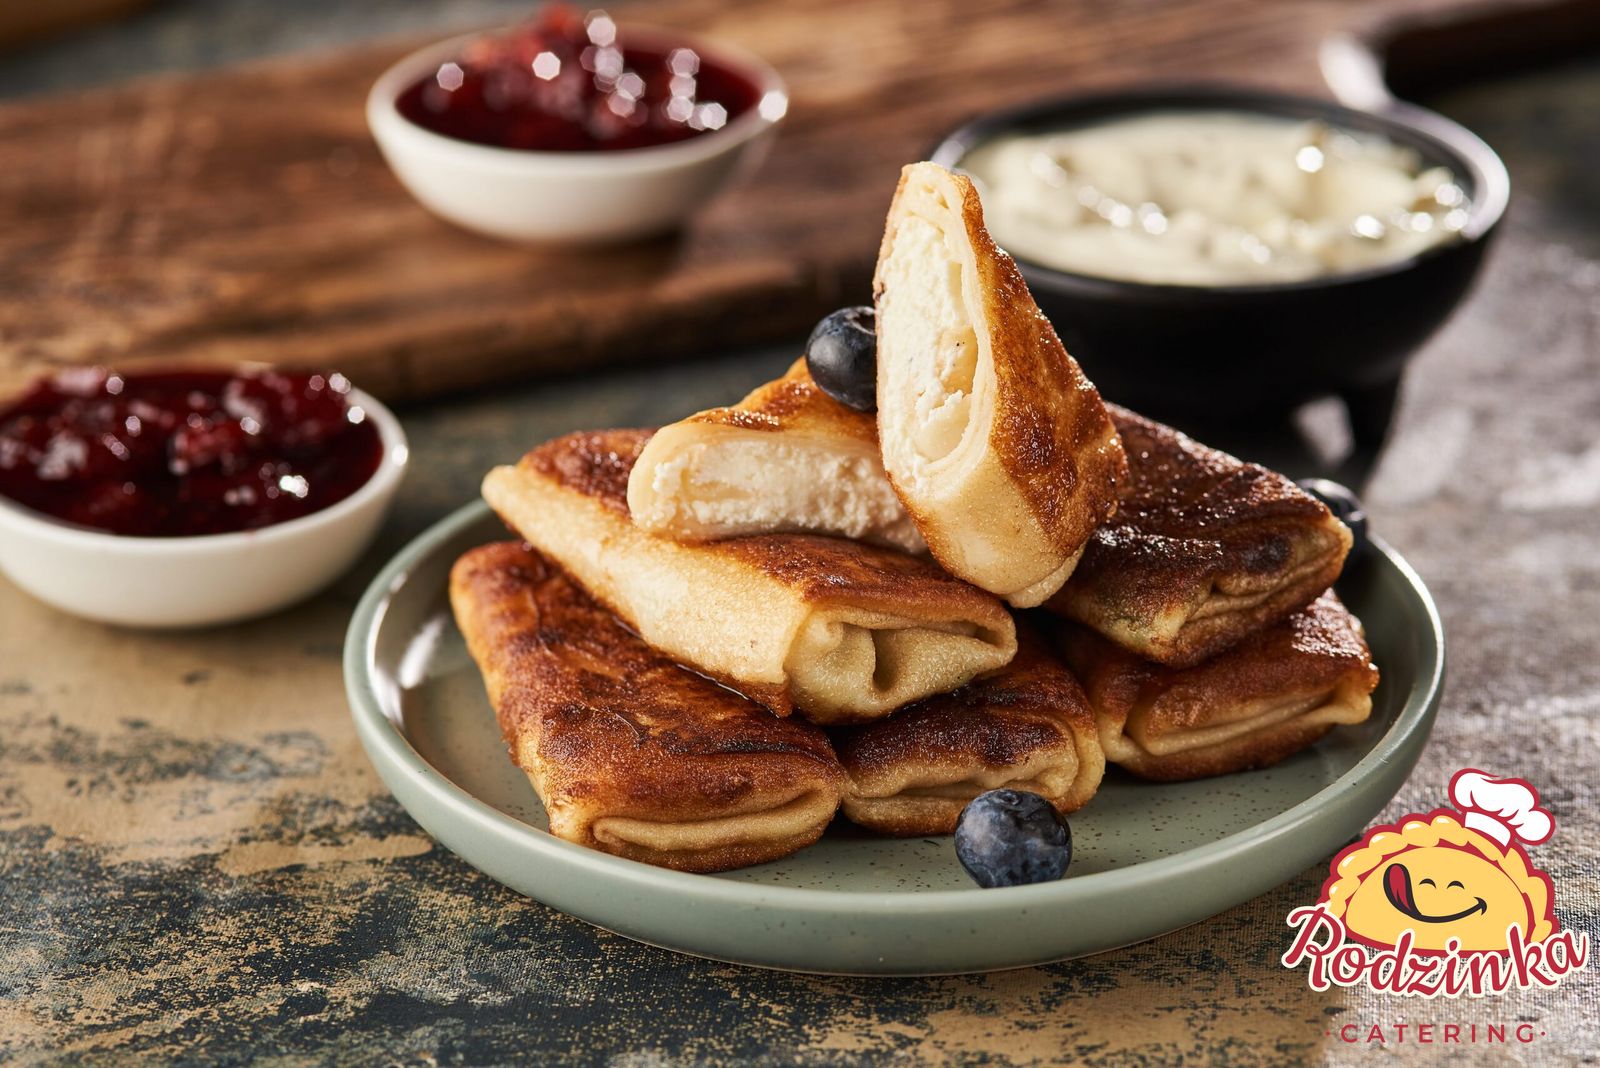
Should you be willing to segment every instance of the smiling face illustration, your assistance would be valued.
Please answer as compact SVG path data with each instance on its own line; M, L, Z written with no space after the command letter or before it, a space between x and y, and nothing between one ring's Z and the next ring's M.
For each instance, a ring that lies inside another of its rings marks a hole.
M1443 949L1450 938L1458 941L1462 949L1505 949L1507 927L1514 923L1527 932L1531 919L1523 893L1500 867L1462 848L1441 845L1409 848L1374 871L1352 897L1344 919L1348 929L1371 940L1391 946L1406 928L1414 931L1415 945L1421 949Z
M1338 859L1328 891L1329 909L1341 917L1350 933L1372 945L1393 946L1404 931L1410 930L1418 950L1445 950L1452 940L1463 950L1505 951L1509 926L1518 926L1528 942L1543 940L1552 930L1548 917L1549 885L1541 874L1530 871L1520 851L1505 848L1441 812L1427 823L1417 818L1398 827L1380 827Z

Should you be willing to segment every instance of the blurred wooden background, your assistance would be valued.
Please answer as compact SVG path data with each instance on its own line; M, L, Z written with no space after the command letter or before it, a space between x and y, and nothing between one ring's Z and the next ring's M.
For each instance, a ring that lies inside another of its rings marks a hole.
M826 309L867 299L871 264L899 165L921 157L940 134L975 113L1038 96L1118 83L1218 79L1326 94L1315 60L1320 41L1339 29L1371 34L1451 7L1436 0L1304 0L1288 4L1238 0L1003 2L820 0L770 5L668 0L633 17L721 36L768 58L791 83L791 113L764 168L744 186L721 197L678 238L606 252L550 251L500 244L450 228L416 205L387 171L364 127L363 97L379 71L419 41L368 45L0 105L0 395L49 368L86 363L134 365L187 361L262 361L339 367L368 389L393 401L535 374L702 352L725 345L799 335Z

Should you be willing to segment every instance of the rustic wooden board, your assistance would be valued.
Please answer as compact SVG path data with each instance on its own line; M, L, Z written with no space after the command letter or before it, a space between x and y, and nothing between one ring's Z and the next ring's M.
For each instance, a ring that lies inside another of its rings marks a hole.
M1334 30L1393 17L1396 5L1357 0L1291 3L1227 0L1021 2L822 0L766 6L675 0L650 8L648 20L708 32L767 56L792 84L791 115L767 164L747 185L724 196L679 239L606 252L558 252L499 244L450 228L418 207L389 174L364 128L363 95L377 74L416 41L263 63L0 107L0 396L49 367L99 362L122 366L179 361L263 361L337 366L380 396L402 400L541 372L671 356L801 332L831 306L864 300L883 215L900 164L921 157L940 132L985 109L1093 85L1215 78L1321 93L1314 55L1320 39ZM1440 6L1431 0L1406 0L1409 13Z
M51 0L50 4L0 4L0 49L11 49L38 39L131 14L150 5L150 0Z

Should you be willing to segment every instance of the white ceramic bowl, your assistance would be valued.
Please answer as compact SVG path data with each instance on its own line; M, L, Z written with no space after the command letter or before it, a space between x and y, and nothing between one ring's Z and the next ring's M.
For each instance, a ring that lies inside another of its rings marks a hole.
M348 400L376 422L384 452L376 472L354 494L326 508L299 518L245 532L187 537L128 537L65 524L0 497L0 567L16 585L52 606L79 616L125 626L165 628L218 624L262 615L311 596L348 568L373 539L400 484L409 456L404 434L394 414L370 396L352 389Z
M444 219L486 235L509 240L566 244L612 243L663 233L680 225L730 181L756 167L788 107L787 89L775 70L753 55L690 35L628 25L629 42L689 47L750 78L760 92L759 103L719 130L669 145L608 152L542 152L481 145L439 135L402 117L395 104L402 91L457 56L478 34L465 35L424 48L400 60L377 79L367 99L367 121L384 157L404 186L427 208Z

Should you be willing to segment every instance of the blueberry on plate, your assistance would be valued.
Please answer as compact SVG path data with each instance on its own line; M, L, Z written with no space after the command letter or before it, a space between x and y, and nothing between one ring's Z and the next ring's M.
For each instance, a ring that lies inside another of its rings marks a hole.
M1067 871L1072 853L1070 828L1049 802L1036 794L1006 788L982 793L968 804L959 818L955 834L956 853L962 865L979 885L986 888L1021 885L1057 880Z
M812 331L806 346L806 362L812 378L826 394L857 411L870 412L876 411L876 354L875 311L869 305L839 309L823 318Z
M1367 519L1363 504L1353 491L1340 483L1328 479L1316 478L1298 480L1297 485L1323 502L1351 531L1353 538L1352 552L1359 552L1365 549L1367 542Z

